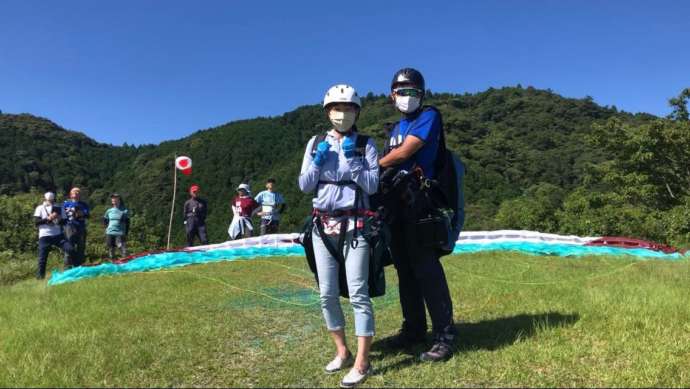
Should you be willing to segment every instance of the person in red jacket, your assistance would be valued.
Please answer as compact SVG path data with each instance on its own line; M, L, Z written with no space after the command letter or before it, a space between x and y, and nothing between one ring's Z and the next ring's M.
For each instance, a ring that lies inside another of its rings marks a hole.
M259 205L251 195L249 184L240 184L237 189L238 194L232 201L232 210L234 215L228 231L231 240L249 237L251 237L253 233L253 225L251 219L252 216L259 206Z

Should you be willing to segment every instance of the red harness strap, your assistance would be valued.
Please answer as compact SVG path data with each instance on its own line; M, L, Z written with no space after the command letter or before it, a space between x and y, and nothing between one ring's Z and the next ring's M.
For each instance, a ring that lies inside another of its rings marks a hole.
M361 209L338 210L334 211L324 211L315 209L311 212L313 216L343 217L373 217L378 216L376 212L371 210Z

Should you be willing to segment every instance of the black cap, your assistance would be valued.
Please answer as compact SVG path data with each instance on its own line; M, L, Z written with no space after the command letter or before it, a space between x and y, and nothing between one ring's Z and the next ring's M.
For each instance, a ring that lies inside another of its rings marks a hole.
M391 90L395 89L396 85L404 83L411 84L420 90L425 91L425 82L424 78L421 73L417 70L412 68L403 68L396 72L391 83Z

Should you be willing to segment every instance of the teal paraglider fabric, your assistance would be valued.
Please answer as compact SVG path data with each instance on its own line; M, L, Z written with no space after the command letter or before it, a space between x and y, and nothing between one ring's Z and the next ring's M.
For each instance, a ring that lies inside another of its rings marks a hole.
M662 252L647 249L633 248L625 248L605 246L590 246L574 244L560 244L535 242L501 241L503 242L479 243L458 243L453 252L454 254L471 253L486 251L514 251L534 255L548 255L568 257L574 256L601 255L617 256L626 255L649 259L678 260L689 257L678 253L667 254Z
M114 264L108 263L95 266L85 266L74 268L61 272L53 272L47 285L56 285L88 278L92 278L105 275L111 275L136 272L142 272L211 262L243 260L260 257L283 256L303 256L304 252L302 247L298 245L282 247L246 247L226 249L216 249L204 251L181 251L160 253L140 257L123 264Z

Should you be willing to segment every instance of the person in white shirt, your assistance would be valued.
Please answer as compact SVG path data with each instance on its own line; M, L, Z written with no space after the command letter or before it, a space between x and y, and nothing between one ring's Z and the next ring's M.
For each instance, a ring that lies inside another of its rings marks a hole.
M36 275L37 279L45 279L47 258L52 246L60 247L65 253L65 268L71 267L73 253L73 249L70 243L64 236L62 230L61 208L54 205L55 194L51 192L44 193L44 200L42 204L36 207L34 214L35 223L38 228L38 233L39 237L38 244L38 269Z

